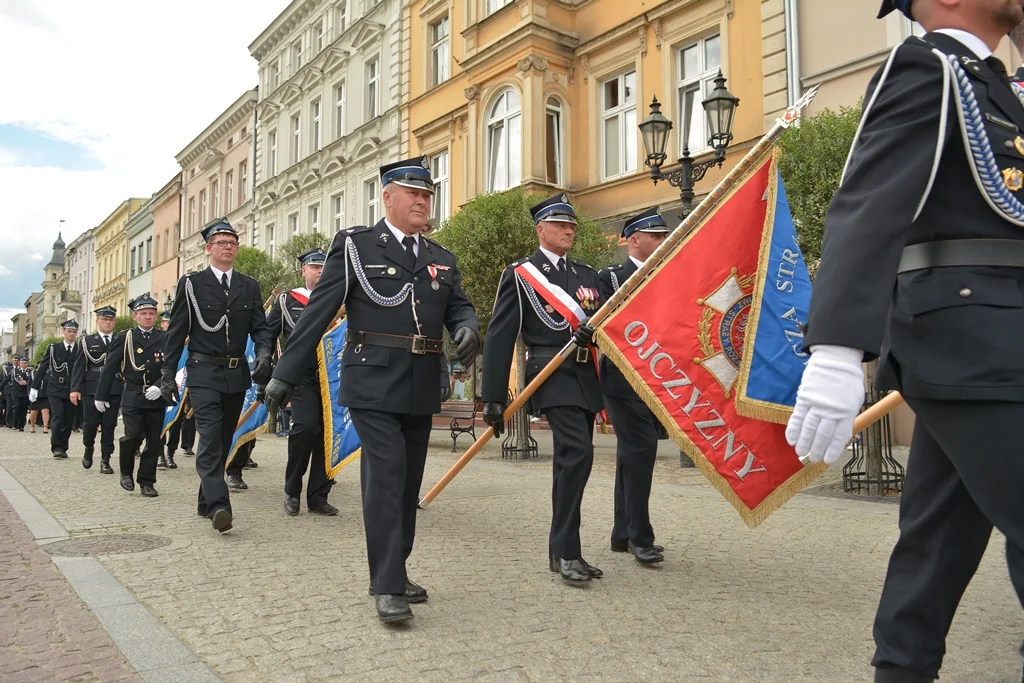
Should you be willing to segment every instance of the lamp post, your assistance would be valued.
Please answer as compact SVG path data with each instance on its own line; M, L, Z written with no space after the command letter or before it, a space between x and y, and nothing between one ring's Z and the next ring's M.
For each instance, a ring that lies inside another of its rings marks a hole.
M721 167L726 157L726 148L733 137L732 130L735 110L740 101L725 88L726 80L720 71L714 82L714 88L708 97L702 101L709 128L708 145L714 149L714 157L696 164L689 151L690 123L694 96L697 91L688 92L684 95L683 130L683 147L681 156L678 160L680 167L668 173L663 172L662 167L667 158L666 150L669 134L674 124L660 112L661 105L655 96L650 106L651 111L648 117L639 124L646 153L645 163L650 169L650 176L655 185L660 181L667 181L671 186L679 188L682 202L682 219L691 212L694 195L694 184L700 181L712 166Z
M165 300L163 304L164 312L169 313L173 306L173 301L168 293Z

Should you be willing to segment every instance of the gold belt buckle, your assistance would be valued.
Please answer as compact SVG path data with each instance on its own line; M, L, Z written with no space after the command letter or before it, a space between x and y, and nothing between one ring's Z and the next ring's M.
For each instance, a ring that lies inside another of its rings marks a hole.
M238 367L240 358L229 358L229 362L228 365L229 369L234 369Z
M585 363L589 362L590 358L590 349L586 347L577 347L576 352L576 363Z
M420 335L411 335L412 342L411 353L418 355L425 355L427 351L426 345L427 337Z

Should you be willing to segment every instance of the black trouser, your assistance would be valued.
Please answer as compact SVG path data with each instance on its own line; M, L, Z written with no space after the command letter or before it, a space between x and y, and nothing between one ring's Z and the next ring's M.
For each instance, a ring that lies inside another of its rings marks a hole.
M6 426L7 422L6 421L8 412L7 407L8 398L6 394L0 394L0 425Z
M69 448L70 435L72 431L72 424L74 417L74 407L69 398L62 398L51 395L48 397L51 412L50 435L51 451L62 451L66 453Z
M74 418L73 419L73 429L81 429L84 424L85 409L81 402L76 406L74 406L73 411Z
M168 454L173 455L179 446L179 441L183 450L191 450L195 441L195 424L194 417L186 419L182 413L170 428L167 435L167 442ZM181 411L187 410L187 406L182 406Z
M324 441L322 403L315 376L304 378L302 385L297 386L292 397L292 418L288 443L288 456L285 475L285 494L292 497L299 497L302 490L303 477L309 467L309 477L306 493L307 506L319 505L326 502L333 483L327 476Z
M994 525L1005 535L1010 578L1020 600L1024 603L1024 509L1019 501L1024 487L1024 459L1015 456L1024 437L1024 403L921 400L907 397L907 402L917 416L900 509L900 535L892 553L873 631L877 649L871 664L877 667L901 667L930 678L937 677L945 651L945 639L958 604L985 551Z
M659 435L659 423L649 408L639 399L605 395L605 406L615 430L617 441L615 485L614 490L614 520L611 536L612 541L632 541L637 547L651 547L655 539L649 513L649 502Z
M129 405L123 408L124 436L120 437L119 458L121 476L133 476L135 455L145 439L146 445L140 456L137 482L141 485L146 484L153 485L156 481L157 459L160 448L160 433L162 429L164 413L164 401L153 401L156 407L139 408ZM114 408L110 407L107 412Z
M94 449L96 437L97 428L102 425L101 438L101 455L110 457L114 452L114 438L121 401L121 395L111 395L108 399L109 407L102 413L95 408L95 395L83 395L81 402L85 417L83 432L83 444L86 449Z
M189 387L199 445L196 457L196 469L201 481L198 496L198 510L206 512L211 518L217 509L231 510L229 491L224 480L226 458L229 452L235 429L242 410L246 392L224 393L214 389L199 387Z
M252 440L239 446L238 447L233 457L229 457L226 462L225 470L228 476L242 477L242 472L250 460L252 452L256 443Z
M581 505L585 487L591 473L593 462L593 434L594 414L576 406L558 406L543 409L552 432L553 450L552 520L549 538L549 555L568 560L581 558L580 524L581 520Z
M13 427L14 421L14 410L13 408L14 398L10 391L4 395L3 400L5 407L5 417L4 424L8 427Z
M13 427L16 429L24 429L26 424L28 407L29 404L27 396L14 396L12 399L12 404L10 408L13 412Z
M432 415L411 415L360 409L349 410L362 447L360 466L363 515L371 583L377 594L401 595L405 592L406 571L405 562L412 552L415 535L416 515L432 419Z

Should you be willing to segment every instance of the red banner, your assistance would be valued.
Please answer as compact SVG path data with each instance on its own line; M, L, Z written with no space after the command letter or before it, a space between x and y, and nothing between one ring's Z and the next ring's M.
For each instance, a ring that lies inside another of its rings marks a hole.
M774 199L776 171L770 157L750 171L720 202L714 211L656 267L620 307L601 323L597 336L601 349L610 356L680 446L732 504L749 526L755 526L822 472L820 468L804 468L784 438L785 426L741 416L735 406L745 337L750 317L767 209Z

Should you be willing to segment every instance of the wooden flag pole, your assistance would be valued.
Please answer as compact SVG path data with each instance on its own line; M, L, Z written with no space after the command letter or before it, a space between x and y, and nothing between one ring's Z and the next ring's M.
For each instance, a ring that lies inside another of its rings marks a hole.
M904 402L905 400L900 393L895 391L888 394L869 408L860 413L855 420L853 428L853 435L858 434L869 426L882 418ZM806 456L799 459L803 465L808 466L812 464Z
M815 96L819 87L815 86L801 97L745 155L651 255L589 319L587 324L593 327L599 326L609 314L626 301L632 292L718 204L721 200L743 177L747 172L772 150L782 133L798 120L802 112ZM563 348L505 410L503 420L507 421L554 372L577 346L571 340ZM465 466L494 435L493 428L489 427L419 503L421 509L429 504Z

